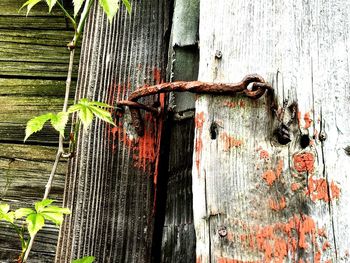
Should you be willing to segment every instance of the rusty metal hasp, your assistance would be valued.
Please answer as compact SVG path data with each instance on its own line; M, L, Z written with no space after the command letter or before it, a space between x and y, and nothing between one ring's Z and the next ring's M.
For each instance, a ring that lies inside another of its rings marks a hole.
M272 86L268 83L260 76L256 74L249 74L241 81L237 83L212 83L197 81L185 81L169 82L151 86L144 86L131 93L127 100L117 101L117 109L121 109L122 106L129 106L133 123L138 134L141 137L144 133L144 125L141 116L140 109L151 112L157 115L161 114L161 109L156 107L149 106L136 102L142 97L164 93L173 92L189 92L199 94L226 95L233 96L237 94L242 94L252 99L258 99L265 94L266 89L272 91Z

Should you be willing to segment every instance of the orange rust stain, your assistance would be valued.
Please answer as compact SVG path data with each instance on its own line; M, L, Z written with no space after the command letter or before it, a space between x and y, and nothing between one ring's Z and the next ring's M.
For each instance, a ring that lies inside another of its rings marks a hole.
M298 191L296 190L300 189L301 185L297 183L292 183L291 186L291 190L294 191Z
M223 140L224 144L224 151L227 151L233 147L241 147L244 141L236 139L232 136L229 136L227 133L223 132L222 134L221 132L220 138Z
M276 179L277 178L275 172L272 170L268 170L264 172L262 176L262 177L266 182L270 187Z
M297 114L298 125L300 126L301 120L301 113L299 110Z
M217 263L262 263L262 261L245 261L229 258L223 257L221 257L217 259Z
M299 173L308 172L312 173L314 170L314 156L312 153L306 152L307 153L302 153L294 155L293 158L294 166L295 168Z
M310 117L310 113L308 112L304 114L304 118L305 124L304 128L307 129L311 126L312 120Z
M260 159L268 159L269 157L269 153L265 150L261 150L260 153Z
M198 136L196 137L195 150L195 159L198 176L200 176L200 170L199 165L200 167L200 161L203 144L202 139L203 126L205 121L204 112L199 112L201 113L197 113L195 117L195 125L197 129L198 133Z
M283 210L286 206L286 200L284 196L282 196L280 200L276 201L272 199L269 200L269 205L272 210L278 211Z

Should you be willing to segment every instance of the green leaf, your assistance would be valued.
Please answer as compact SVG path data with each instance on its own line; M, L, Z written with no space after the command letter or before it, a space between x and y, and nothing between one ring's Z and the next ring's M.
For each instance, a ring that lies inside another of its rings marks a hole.
M131 13L131 5L129 1L130 0L122 0L123 3L126 8L128 13L129 13L130 16Z
M47 4L49 7L49 11L50 13L52 9L55 4L56 4L57 0L45 0Z
M20 219L20 218L28 216L30 214L34 213L36 212L32 209L28 208L20 208L16 210L15 211L15 217L16 219Z
M73 0L74 8L74 17L76 17L80 10L85 0Z
M43 216L43 215L35 213L32 214L31 214L27 217L26 221L28 225L28 231L31 237L32 239L38 231L42 229L45 224L45 220Z
M93 114L89 108L87 107L82 107L82 108L79 113L79 117L83 124L85 129L87 129L90 125L92 122L93 118Z
M94 101L90 101L85 98L83 98L79 100L77 104L70 106L68 110L69 113L78 112L78 116L82 123L83 123L85 130L90 125L92 121L94 116L95 116L110 124L115 125L112 118L111 113L101 108L113 108L113 107L105 103Z
M99 108L95 106L91 106L90 109L96 117L97 117L110 124L115 125L112 118L111 113L103 109Z
M63 215L66 214L70 214L71 212L69 208L64 208L56 206L49 206L42 209L40 214L44 216L45 219L50 221L56 224L57 225L61 225L63 221Z
M80 259L76 259L71 262L73 263L93 263L95 261L95 257L91 256L87 256L85 257Z
M41 201L35 203L35 210L39 213L45 208L55 201L56 200L49 199L45 199Z
M11 207L7 204L0 204L0 213L7 214L5 213L9 213L8 212L10 208Z
M12 223L14 222L14 212L9 212L10 206L7 204L0 204L0 221L2 220Z
M69 112L59 112L56 116L54 113L51 119L51 125L59 132L62 137L64 137L64 132L66 125L68 121Z
M27 17L29 13L32 8L42 0L27 0L29 1L25 2L19 10L20 12L26 5L27 7L27 15L26 13Z
M24 141L26 141L30 135L41 130L46 122L52 118L53 114L52 113L49 113L35 117L31 119L27 122L26 131L25 130L26 135Z
M111 106L108 104L96 101L93 101L89 102L89 105L103 107L109 108L113 108L113 106Z
M82 104L81 106L78 102L77 104L75 104L69 107L67 112L69 113L73 113L77 111L81 110L82 106Z
M107 16L110 21L112 21L113 18L118 11L119 9L120 4L119 0L99 0L99 2Z

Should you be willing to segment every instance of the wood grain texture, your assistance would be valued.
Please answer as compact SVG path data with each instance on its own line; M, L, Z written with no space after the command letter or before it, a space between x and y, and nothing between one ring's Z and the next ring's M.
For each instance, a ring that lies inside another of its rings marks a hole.
M33 117L50 111L57 112L62 109L69 54L66 47L67 42L71 39L73 33L60 11L54 9L52 15L48 14L48 6L44 3L33 8L31 14L26 18L25 10L17 13L22 1L0 0L0 141L0 202L9 203L12 209L23 207L32 207L34 203L42 198L47 180L56 154L55 146L58 142L58 133L47 125L43 131L32 136L25 144L23 143L25 127L28 120ZM29 262L37 262L44 263L53 261L58 235L58 228L50 223L38 236L31 254ZM20 252L20 243L13 230L7 224L0 222L0 262L11 262L17 258ZM57 205L62 205L64 181L66 170L66 162L61 162L59 166L50 197L57 200ZM77 67L79 55L79 51L75 62ZM73 91L71 97L75 96ZM42 145L53 145L48 147Z
M272 82L280 107L286 99L287 107L297 102L300 119L290 124L292 142L285 146L279 145L272 136L278 122L264 97L255 102L244 98L200 96L196 104L196 130L193 172L194 216L197 240L197 262L349 262L349 202L350 194L346 187L349 183L349 157L343 149L349 144L350 133L349 118L349 35L350 22L346 10L350 7L348 1L223 1L219 4L215 1L201 1L200 30L200 60L199 81L236 82L249 73L258 73ZM217 139L211 139L209 130L213 122L217 123ZM299 143L302 135L312 141L303 149ZM283 120L286 124L291 119L291 112L287 109ZM214 57L217 49L223 53L221 61ZM328 134L324 142L319 140L319 132Z
M68 217L61 229L56 262L69 262L73 259L88 255L94 255L98 262L150 262L152 241L153 227L154 182L156 182L160 129L158 121L148 114L145 115L146 132L144 136L138 137L131 123L129 112L127 109L125 114L116 114L115 121L117 126L113 128L99 121L95 122L89 130L80 132L76 156L70 164L70 171L66 180L64 205L72 209L72 215ZM151 0L153 1L134 1L131 17L123 7L110 25L96 0L85 29L77 88L76 99L83 97L114 104L119 100L126 99L129 94L141 85L159 83L165 77L166 59L168 42L167 37L169 8L166 1ZM147 98L145 102L151 104L156 98Z
M0 145L0 199L2 203L9 203L12 209L16 209L22 207L33 207L34 203L40 200L43 194L48 175L50 172L56 151L55 147L21 145L4 143ZM38 238L33 249L30 262L52 262L56 246L58 234L58 228L52 224L48 224L43 231L39 232ZM15 232L7 223L0 222L0 262L10 262L18 257L20 250L20 244ZM66 162L62 161L59 165L53 188L50 197L57 201L56 205L62 205L62 195L66 170Z

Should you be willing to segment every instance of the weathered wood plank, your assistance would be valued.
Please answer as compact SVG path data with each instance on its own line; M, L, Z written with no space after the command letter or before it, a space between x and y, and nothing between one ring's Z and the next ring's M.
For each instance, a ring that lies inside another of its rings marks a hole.
M204 262L348 262L349 236L349 207L350 193L345 186L350 184L348 157L343 149L349 144L350 133L349 118L349 42L347 37L350 26L346 10L350 7L348 1L240 1L221 1L219 6L215 1L201 1L200 38L201 47L200 80L223 82L236 82L248 73L257 72L272 82L280 105L287 99L286 106L298 105L301 120L292 122L291 129L292 142L286 146L278 145L271 136L278 122L269 109L265 98L254 103L246 99L202 96L197 101L196 147L193 170L194 211L197 239L197 260ZM214 121L219 125L216 139L211 139L208 130ZM286 124L291 118L291 112L287 108L283 119ZM312 141L302 147L301 134ZM326 141L319 140L319 131L328 134ZM217 49L223 53L221 60L214 57Z
M160 131L159 122L150 115L146 113L146 134L138 138L134 128L130 123L130 116L127 110L125 115L116 116L117 127L113 128L101 122L95 122L88 131L81 131L79 138L76 158L70 163L70 172L67 177L65 191L64 205L71 209L72 213L64 223L61 229L56 261L62 263L87 255L94 255L98 262L150 262L153 228L154 181L157 176L156 167L159 154L159 146ZM76 98L87 96L91 99L107 102L112 104L121 99L125 99L134 90L145 83L150 84L161 81L165 76L167 49L167 37L169 8L168 1L153 0L151 1L134 1L131 17L122 7L112 24L108 22L102 10L95 1L85 32ZM158 97L146 99L151 105Z
M56 153L56 147L49 147L30 145L32 143L57 144L58 133L51 128L45 127L42 132L34 135L24 145L23 142L25 125L28 120L36 115L52 111L56 112L61 110L63 101L69 53L66 48L66 44L74 34L63 17L61 12L54 8L53 15L48 14L48 8L46 4L41 4L33 8L29 16L25 16L25 10L18 12L21 1L0 0L0 9L0 114L0 202L9 203L13 209L20 207L29 207L42 198L44 190ZM38 234L29 262L52 262L55 252L58 234L57 226L50 225ZM6 223L0 222L0 262L11 262L19 256L19 240ZM62 205L62 197L66 167L66 162L60 162L50 197L56 200L58 205ZM79 51L75 63L78 64Z
M26 1L17 0L13 1L0 0L0 9L1 11L0 16L20 16L18 15L25 17L26 15L26 8L22 9L19 13L19 10L21 7ZM49 17L50 15L48 12L48 7L46 3L42 2L43 3L38 3L31 11L28 16L28 17L37 16L45 16ZM58 16L62 17L63 15L60 9L55 7L54 7L51 13L54 16Z
M56 151L56 147L34 146L11 144L0 144L0 198L1 202L10 203L12 209L23 207L32 207L35 201L39 201L42 197L47 179L51 169L55 157ZM51 262L55 251L58 233L58 229L55 225L49 224L43 231L39 233L37 242L31 258L33 262ZM7 262L18 257L20 250L20 244L15 232L8 224L1 222L0 227L0 261ZM55 179L52 194L50 197L56 200L58 205L62 205L62 197L66 167L66 161L62 161L59 165L57 175Z
M193 222L192 201L192 158L194 130L194 121L192 117L184 120L173 121L172 124L170 143L168 177L166 196L161 198L166 198L166 204L164 225L161 249L161 258L160 262L195 262L195 235Z
M30 79L5 78L0 78L0 96L5 96L28 97L53 97L62 98L65 93L65 80ZM70 97L74 99L74 89L71 93ZM76 83L74 80L72 83L72 87L75 87Z

